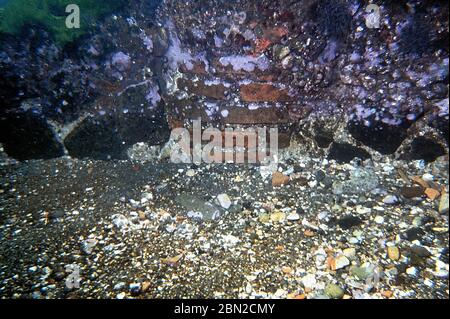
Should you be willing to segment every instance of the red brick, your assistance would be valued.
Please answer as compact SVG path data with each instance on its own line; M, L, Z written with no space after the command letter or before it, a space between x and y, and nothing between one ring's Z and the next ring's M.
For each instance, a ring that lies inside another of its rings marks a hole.
M246 108L238 107L228 107L229 115L222 121L227 124L270 124L289 123L288 113L284 107L279 108L274 106L275 107L257 109L255 110L250 110Z
M188 91L193 94L213 98L219 100L225 100L225 91L228 89L224 85L220 84L216 85L209 85L203 84L205 83L201 81L195 82L188 80L182 79L178 79L177 83L179 88L187 88Z
M290 97L287 90L278 88L273 85L269 84L264 84L252 83L254 84L243 85L240 87L241 97L243 101L248 102L284 102L291 101L293 97Z

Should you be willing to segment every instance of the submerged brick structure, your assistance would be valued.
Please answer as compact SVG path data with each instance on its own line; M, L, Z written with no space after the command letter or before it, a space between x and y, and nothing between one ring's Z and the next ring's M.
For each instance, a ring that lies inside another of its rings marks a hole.
M337 141L362 146L382 154L391 154L397 151L409 134L411 126L419 126L435 138L440 139L444 130L435 123L436 119L448 117L448 106L444 115L438 103L448 103L448 86L445 82L448 77L448 49L441 40L448 35L448 24L434 23L429 17L439 15L438 21L445 21L446 13L419 1L414 2L413 7L378 2L381 14L379 28L367 28L368 13L364 10L369 3L358 1L242 1L233 1L183 2L167 0L159 10L158 19L169 38L169 47L165 57L168 67L163 75L167 89L164 93L165 109L171 126L178 126L198 118L217 127L229 125L279 125L288 137L292 131L303 131L303 137L310 136L312 141L319 139L325 134ZM408 26L415 23L413 27L427 29L429 46L426 50L406 49L403 43ZM414 20L417 11L424 12L427 22Z
M281 148L288 146L291 139L296 139L303 151L333 158L345 150L344 159L366 152L373 156L415 157L423 140L434 143L428 147L448 154L448 76L449 72L448 43L448 2L417 0L402 1L322 0L289 1L285 0L185 0L132 0L128 6L99 22L90 35L65 48L56 47L48 33L38 27L25 30L22 38L0 37L0 92L4 105L0 112L0 123L31 117L49 124L44 127L47 143L32 144L30 139L18 139L5 130L0 140L11 155L34 147L32 154L13 155L17 158L48 158L48 149L55 145L74 157L127 159L126 149L139 142L164 146L172 128L183 126L190 127L191 120L201 119L203 124L217 128L259 126L279 127ZM376 17L366 9L374 4L378 9L378 27L367 26ZM35 132L30 125L23 129L32 136ZM74 47L79 48L77 55L72 52Z

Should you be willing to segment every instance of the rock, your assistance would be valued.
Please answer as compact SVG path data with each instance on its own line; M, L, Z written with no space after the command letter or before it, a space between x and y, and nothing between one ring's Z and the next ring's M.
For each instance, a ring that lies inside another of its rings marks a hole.
M217 200L221 207L225 209L231 208L230 207L232 203L228 195L226 194L221 194L217 196Z
M427 197L431 200L434 200L440 196L440 192L439 191L432 188L426 188L424 192Z
M343 182L337 181L333 183L333 193L337 195L344 194L365 194L369 192L378 187L379 183L378 178L373 169L369 168L357 168L351 172L349 180Z
M288 217L286 217L288 221L296 221L300 219L300 215L295 212L291 212L291 213L286 216Z
M418 275L418 271L416 267L410 267L406 269L406 273L409 275L414 277Z
M116 290L121 290L125 288L126 284L125 282L119 282L121 283L116 283L118 284L114 285L113 289Z
M274 172L272 175L272 186L275 187L280 187L280 186L288 184L289 180L290 180L289 176L286 176L279 172Z
M350 274L351 274L361 280L366 280L372 276L373 276L373 266L369 265L366 264L359 267L355 266L351 267L350 270Z
M142 292L146 292L150 289L151 285L151 283L149 282L143 282L142 285Z
M130 147L127 151L127 155L130 160L134 162L137 162L143 164L149 162L157 162L159 158L160 152L160 146L150 146L146 143L137 143Z
M141 284L139 283L133 283L129 285L129 289L131 294L134 296L139 295L141 291Z
M360 225L363 224L363 221L358 217L350 215L342 217L338 220L338 224L342 229L346 230Z
M448 214L449 212L449 197L448 193L443 193L441 197L438 210L440 214Z
M429 257L431 256L431 252L425 247L417 245L413 245L411 248L411 252L415 254L420 257L425 257L423 258Z
M124 215L120 214L116 214L112 216L113 223L117 228L122 229L126 228L130 223L130 222Z
M417 197L421 197L424 193L424 189L420 186L405 186L400 189L400 194L404 197L409 199Z
M325 290L325 294L329 297L335 299L340 299L344 296L345 292L342 288L335 284L331 283L330 283L326 286Z
M323 170L319 170L315 173L315 177L316 181L320 183L321 182L326 178L326 175L324 171Z
M282 60L291 53L289 47L280 45L275 45L273 48L273 54L277 59L281 61Z
M374 221L378 224L383 224L384 222L384 218L381 216L376 216L374 219Z
M270 220L273 222L281 222L285 221L286 217L286 214L280 211L276 211L270 215Z
M259 216L258 218L261 223L267 223L271 220L271 216L269 214L265 213L260 215Z
M315 286L317 283L316 279L314 274L309 274L305 276L301 279L301 284L302 284L304 288L312 290Z
M387 195L387 196L383 198L383 203L387 204L388 205L393 205L397 203L398 203L398 199L397 196L393 195Z
M222 217L224 212L222 208L217 206L213 203L207 202L202 199L191 194L181 194L175 197L175 202L176 202L185 208L188 217L199 220L205 219L206 220L217 220Z
M349 265L350 265L350 262L348 258L344 255L340 255L336 257L331 259L330 265L332 270L336 270L344 268Z
M396 151L407 136L407 127L401 126L391 125L384 123L375 121L368 126L361 122L349 122L348 126L348 130L352 137L363 144L383 154L392 154Z
M191 169L189 169L188 171L187 169L186 176L191 177L195 176L196 174L195 170Z
M347 248L343 250L343 252L344 256L345 256L350 260L351 260L355 259L356 255L356 249L354 248Z
M359 158L365 160L371 158L369 153L363 149L354 146L350 144L342 143L338 143L334 142L329 150L328 159L332 159L337 161L339 163L347 163L351 162L355 158Z
M147 153L144 145L139 143L145 143L150 146L161 145L167 142L170 135L170 131L166 120L162 111L156 109L145 113L135 112L123 113L118 111L110 115L91 117L86 118L68 134L64 141L67 150L72 157L81 159L86 158L102 160L114 159L125 160L128 158L127 150L138 142L138 148L142 146L142 154L146 157ZM147 103L145 100L141 103ZM151 150L149 154L155 151Z
M387 254L389 258L390 259L394 261L398 261L400 258L400 251L398 247L392 246L388 246L387 249Z
M420 240L425 236L425 232L420 228L418 227L414 227L409 229L404 233L405 238L409 241Z
M58 141L52 128L43 117L31 111L21 113L12 113L7 115L6 118L0 117L0 143L2 143L5 151L9 156L18 160L41 159L47 159L56 158L64 155L64 151L62 146Z
M89 238L82 243L82 247L83 251L87 254L91 254L94 247L97 245L98 242L99 241L93 238Z

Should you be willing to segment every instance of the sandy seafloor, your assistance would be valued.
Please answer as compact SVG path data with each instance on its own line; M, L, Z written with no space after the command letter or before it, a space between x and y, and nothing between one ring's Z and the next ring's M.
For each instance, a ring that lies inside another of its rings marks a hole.
M448 212L439 214L439 200L432 201L425 196L409 199L403 196L406 176L433 177L432 186L448 188L448 157L424 166L421 161L337 164L333 161L304 157L291 166L289 159L278 168L291 176L289 183L281 187L273 187L270 178L262 179L259 166L243 165L216 165L136 164L126 161L86 161L67 158L4 164L0 167L0 298L6 298L356 298L448 298ZM365 171L365 181L350 180L351 171ZM74 267L79 270L79 288L70 285ZM218 214L217 220L207 220L211 206ZM361 183L361 193L351 194L357 183ZM197 218L196 211L204 211L203 221ZM224 194L221 203L215 198L220 194ZM374 187L368 179L378 180ZM338 191L337 181L343 181Z

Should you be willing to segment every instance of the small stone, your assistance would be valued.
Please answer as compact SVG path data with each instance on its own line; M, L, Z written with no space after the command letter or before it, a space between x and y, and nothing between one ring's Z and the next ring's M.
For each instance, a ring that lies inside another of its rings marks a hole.
M289 176L286 176L279 172L274 172L272 176L272 186L275 187L280 187L280 186L288 184L289 180L290 180Z
M287 266L283 266L281 269L284 274L289 275L293 273L293 269L291 267Z
M406 273L411 276L417 276L418 273L417 268L413 267L410 267L406 269Z
M394 204L398 203L398 199L397 196L393 195L389 195L387 196L383 199L383 203L390 205L394 205Z
M261 223L268 223L270 220L270 215L266 213L264 213L258 216L260 217L258 218Z
M349 215L343 217L338 220L338 224L341 228L345 230L357 226L361 225L364 222L358 217L350 215Z
M335 299L341 299L344 295L345 293L343 289L337 285L332 283L330 283L326 286L325 290L325 294L329 297Z
M448 214L449 212L449 197L448 193L443 193L441 197L438 210L440 214Z
M425 247L418 245L413 245L411 248L411 252L412 252L420 257L427 257L431 256L431 252Z
M188 177L192 177L196 175L196 174L195 170L191 169L190 169L188 170L187 170L186 174Z
M336 270L341 269L349 265L350 263L349 259L344 255L340 255L335 258L331 260L331 268L332 270Z
M313 237L315 235L314 231L308 229L304 231L304 235L307 237Z
M373 275L373 267L363 266L359 266L361 267L353 266L355 267L351 267L350 272L351 274L361 280L366 280Z
M116 283L118 284L114 285L113 289L116 290L121 290L125 288L126 284L125 282L119 282L121 283Z
M420 186L406 186L401 188L400 193L403 197L407 198L411 198L420 197L424 194L424 188Z
M381 292L381 295L386 298L391 298L393 296L393 292L391 291L385 291Z
M387 254L389 258L390 259L394 261L398 261L400 258L400 251L398 247L393 246L389 246L388 248L387 246Z
M270 215L270 220L273 222L283 222L286 218L286 214L280 211L276 211Z
M294 212L290 213L287 217L287 220L290 221L296 221L300 219L300 218L299 214L298 214Z
M344 257L345 255L348 259L352 260L355 259L356 255L356 249L354 248L347 248L343 250L343 251Z
M384 222L384 218L381 216L376 216L374 220L377 224L383 224Z
M306 288L311 290L314 289L315 286L317 282L314 274L309 274L305 276L301 279L301 284Z
M141 291L141 284L139 283L132 283L131 285L130 283L129 289L131 294L134 295L138 295Z
M147 292L151 286L151 283L149 282L143 282L142 285L142 292Z
M231 208L230 207L232 203L228 195L226 194L221 194L217 196L218 203L221 204L219 205L225 209Z
M86 240L85 240L82 245L82 247L83 251L87 254L91 254L92 252L92 251L97 244L98 242L98 240L91 238Z
M431 200L434 200L440 196L440 192L439 191L432 188L426 188L424 192L427 197Z

